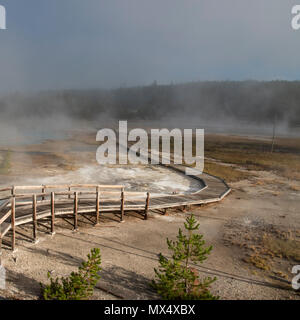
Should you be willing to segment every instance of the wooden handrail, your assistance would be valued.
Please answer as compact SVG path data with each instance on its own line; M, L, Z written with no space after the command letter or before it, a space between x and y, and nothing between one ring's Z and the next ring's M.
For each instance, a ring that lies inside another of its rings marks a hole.
M150 192L145 192L125 191L125 187L120 185L75 184L68 184L66 185L51 185L29 186L14 186L0 189L0 191L6 192L10 191L11 195L4 198L5 202L0 205L0 237L0 251L1 247L2 237L10 230L12 230L11 248L15 249L15 230L16 226L26 223L32 223L33 231L33 240L36 241L37 237L37 221L46 217L50 218L50 225L51 233L54 234L55 224L55 217L65 214L71 215L73 211L74 227L75 231L78 227L78 214L94 212L95 216L95 225L99 224L101 211L105 212L109 210L120 212L120 221L123 221L125 210L136 210L141 212L145 220L148 218L148 211L157 207L154 200L163 197L167 197L168 208L194 202L191 198L181 201L179 200L169 204L169 198L179 197L185 197L185 194L163 194L152 196L150 202ZM227 190L216 198L211 198L206 200L198 199L202 203L208 203L222 200L222 199L231 189L224 183ZM25 210L26 215L16 215L16 210ZM15 192L19 190L29 190L29 192L21 194ZM1 230L1 225L10 217L10 222L4 224L4 228ZM198 191L190 194L195 196ZM158 205L163 201L158 201ZM67 189L66 191L61 189Z
M17 190L34 190L41 189L45 186L41 185L39 186L14 186L14 190L16 191Z
M15 191L18 190L34 190L46 188L47 189L53 189L58 188L56 189L76 188L99 188L116 189L120 189L124 188L124 185L108 185L88 184L66 184L64 185L42 185L36 186L38 185L26 186L15 186L7 188L0 189L0 191L11 191L13 187Z
M0 227L2 223L11 216L11 210L9 210L0 220Z
M50 205L51 209L51 229L54 230L54 196L69 196L68 200L72 203L73 199L70 198L76 194L76 207L78 207L78 197L86 195L95 195L97 222L99 221L99 213L100 207L99 203L101 198L106 201L117 201L119 198L110 198L105 196L113 195L120 196L119 201L121 201L121 219L123 219L125 203L125 196L143 196L147 197L148 193L146 192L139 192L125 191L125 190L123 185L108 185L86 184L70 184L66 185L56 185L22 186L14 186L0 189L0 191L11 191L11 195L4 198L5 202L0 206L0 212L5 208L9 208L11 209L0 218L0 225L14 213L16 208L29 209L32 204L33 212L34 210L33 219L34 221L36 218L37 205ZM31 192L20 194L15 193L18 190L43 190L44 192L37 193ZM95 191L91 191L79 190L74 193L74 190L70 191L72 188L95 188ZM49 189L65 189L66 187L69 191L47 192L44 190ZM57 198L57 204L63 204L65 200ZM117 191L108 191L102 189L120 189ZM82 197L81 200L93 200L90 198L86 198ZM24 199L29 201L16 201ZM37 199L42 197L42 201ZM35 237L36 235L36 229L35 231Z
M11 197L11 195L8 196L0 198L0 201L4 201L10 199Z
M7 188L2 188L1 187L0 192L11 191L12 189L12 187L5 187Z
M51 189L58 188L56 189L65 188L95 188L100 187L98 188L116 189L121 189L125 187L122 185L106 185L88 184L69 184L67 185L43 185L44 188Z

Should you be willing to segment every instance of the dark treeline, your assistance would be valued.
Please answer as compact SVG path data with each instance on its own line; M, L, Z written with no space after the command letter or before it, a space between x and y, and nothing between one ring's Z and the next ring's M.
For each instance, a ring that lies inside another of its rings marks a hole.
M150 86L127 88L122 88L110 90L73 90L41 92L34 94L24 94L16 93L0 97L1 118L26 117L30 115L45 117L62 114L77 119L93 120L104 114L115 119L125 119L129 120L142 119L151 120L186 117L207 119L219 121L225 118L257 124L265 123L270 124L276 119L284 122L290 127L300 127L300 82L276 81L265 82L253 81L233 82L227 81L225 82L199 82L171 85L158 85L154 83Z

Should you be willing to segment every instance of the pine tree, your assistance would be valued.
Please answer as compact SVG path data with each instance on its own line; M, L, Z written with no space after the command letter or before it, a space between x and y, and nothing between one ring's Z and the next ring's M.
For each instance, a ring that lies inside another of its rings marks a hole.
M100 266L101 262L100 248L93 248L88 256L87 261L83 262L81 266L78 268L78 272L72 272L69 277L56 278L56 279L51 278L50 274L48 272L48 277L50 280L50 284L45 286L41 284L43 299L48 300L82 300L87 298L92 295L95 286L100 278L98 272L102 270Z
M192 263L196 265L206 260L212 249L212 246L204 247L205 243L202 235L195 232L200 228L193 214L186 219L184 226L187 234L183 233L182 229L179 229L176 242L168 239L167 240L168 249L172 252L172 258L168 259L160 253L159 258L159 269L154 269L156 276L151 285L162 298L173 300L190 300L194 299L205 300L214 300L219 298L212 295L209 290L210 286L217 278L208 277L203 279L199 279L199 275L197 270L191 266Z

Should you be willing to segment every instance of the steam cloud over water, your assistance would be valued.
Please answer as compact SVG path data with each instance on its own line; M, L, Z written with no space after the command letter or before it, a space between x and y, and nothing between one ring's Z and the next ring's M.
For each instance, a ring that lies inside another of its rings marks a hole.
M27 185L38 184L60 184L67 183L74 184L78 183L95 184L112 184L125 186L126 190L135 191L140 191L144 192L151 191L152 195L164 193L168 194L177 193L190 193L197 192L202 188L202 184L195 180L183 175L181 175L168 169L157 166L149 167L145 166L137 167L124 166L124 167L90 166L84 166L78 170L69 172L62 175L56 175L51 177L43 178L28 179L24 181Z

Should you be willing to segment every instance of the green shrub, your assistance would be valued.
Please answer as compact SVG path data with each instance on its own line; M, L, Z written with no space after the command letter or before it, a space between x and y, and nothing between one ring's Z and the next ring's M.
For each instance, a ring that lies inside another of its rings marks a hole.
M219 298L212 295L209 290L210 285L217 279L209 277L200 280L197 269L191 267L191 263L195 264L202 263L207 257L212 250L212 246L204 248L205 242L202 235L194 232L199 229L199 225L193 215L190 215L184 224L187 235L183 234L182 230L180 229L177 237L177 241L167 240L168 249L172 251L172 258L168 259L161 254L159 256L159 269L154 269L156 276L151 285L163 299L174 300L214 300Z
M50 279L50 284L45 286L41 283L42 293L43 299L48 300L81 300L86 299L93 294L94 288L100 278L97 272L101 271L101 266L100 268L101 260L100 249L95 248L86 256L88 257L87 261L82 263L82 265L78 268L78 272L72 272L69 277L64 278L64 277L53 279L48 271L48 279Z

